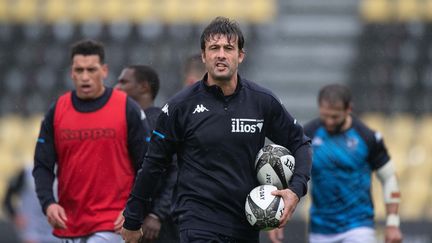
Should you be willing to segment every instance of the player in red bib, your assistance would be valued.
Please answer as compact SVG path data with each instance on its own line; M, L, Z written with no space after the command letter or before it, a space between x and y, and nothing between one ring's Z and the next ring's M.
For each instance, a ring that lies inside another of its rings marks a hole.
M33 172L35 180L37 193L44 212L47 216L49 223L54 229L53 234L62 239L74 242L121 242L121 237L115 232L120 229L123 222L122 213L137 171L147 148L146 142L149 132L145 114L136 102L129 98L122 92L105 87L103 81L107 76L108 68L104 61L104 48L102 44L94 41L81 41L72 46L71 53L71 77L76 89L63 95L55 102L47 113L42 124L35 152L35 164ZM54 178L58 178L58 199L55 198L52 188Z

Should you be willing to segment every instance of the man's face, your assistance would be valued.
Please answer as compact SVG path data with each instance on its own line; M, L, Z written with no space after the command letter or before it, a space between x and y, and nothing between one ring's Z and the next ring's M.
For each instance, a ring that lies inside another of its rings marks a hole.
M322 100L319 105L319 110L320 118L326 129L329 133L336 133L340 132L347 119L351 112L351 107L344 107L344 106L343 102L337 102L333 104L324 100Z
M119 77L118 78L118 83L114 87L125 92L129 96L135 100L138 100L139 95L140 97L140 92L141 88L139 83L136 79L134 74L134 70L129 68L124 68L126 69L123 69Z
M103 93L105 89L103 81L107 76L108 69L106 65L100 63L100 59L98 55L75 55L72 60L71 75L74 85L76 89L77 96L82 99L94 99L100 97Z
M205 49L202 53L202 58L208 72L209 78L218 81L230 81L233 77L237 75L238 65L243 61L244 57L244 52L238 49L238 42L237 38L231 38L231 42L228 42L227 36L223 35L213 35L205 44Z

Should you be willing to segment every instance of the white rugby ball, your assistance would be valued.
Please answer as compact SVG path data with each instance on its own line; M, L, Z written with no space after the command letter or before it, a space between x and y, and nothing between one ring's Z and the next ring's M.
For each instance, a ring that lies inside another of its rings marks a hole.
M255 166L257 174L257 178L260 184L274 185L279 189L284 189L288 188L288 185L294 172L295 164L295 159L292 155L290 151L286 148L282 146L274 144L269 144L260 149L256 157Z
M261 185L251 190L246 199L245 208L246 216L248 221L255 229L262 230L270 230L275 228L279 226L281 217L283 213L284 208L284 204L283 199L279 196L274 196L270 193L278 189L274 186L270 185Z

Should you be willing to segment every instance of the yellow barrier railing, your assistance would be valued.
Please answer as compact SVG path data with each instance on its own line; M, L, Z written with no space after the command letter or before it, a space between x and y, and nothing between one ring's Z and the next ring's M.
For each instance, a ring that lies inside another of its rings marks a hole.
M60 21L69 20L78 23L92 21L112 22L119 21L127 21L138 23L156 19L162 22L169 23L187 22L188 23L199 23L206 22L216 16L223 16L232 17L239 21L246 21L256 23L266 22L272 19L276 14L276 0L218 0L218 1L206 0L97 0L0 0L0 22L13 22L24 23L38 21L49 23Z
M376 23L397 22L424 21L432 21L432 0L363 0L360 5L360 14L366 22Z

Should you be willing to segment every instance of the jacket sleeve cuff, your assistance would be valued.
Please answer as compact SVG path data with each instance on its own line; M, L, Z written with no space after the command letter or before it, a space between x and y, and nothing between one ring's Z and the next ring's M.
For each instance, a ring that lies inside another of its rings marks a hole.
M150 198L146 199L140 199L136 197L134 197L132 193L130 197L131 198L129 198L125 209L123 212L123 216L125 217L125 221L123 225L124 228L130 230L136 230L140 229L141 226L145 216L148 214L151 203L151 199Z
M125 220L123 224L123 227L128 230L135 231L139 230L140 229L142 224L141 223L140 221L134 220L129 218L125 218Z
M299 200L305 195L307 190L304 186L303 184L299 183L292 183L288 188L294 192L297 196L299 199Z
M148 216L155 219L160 221L160 217L154 213L149 213Z
M47 200L47 201L43 203L42 208L43 213L46 215L47 208L52 204L56 203L56 201L52 199L51 200Z
M155 215L156 216L162 221L164 221L166 219L167 215L161 208L157 207L153 207L153 208L150 213Z

